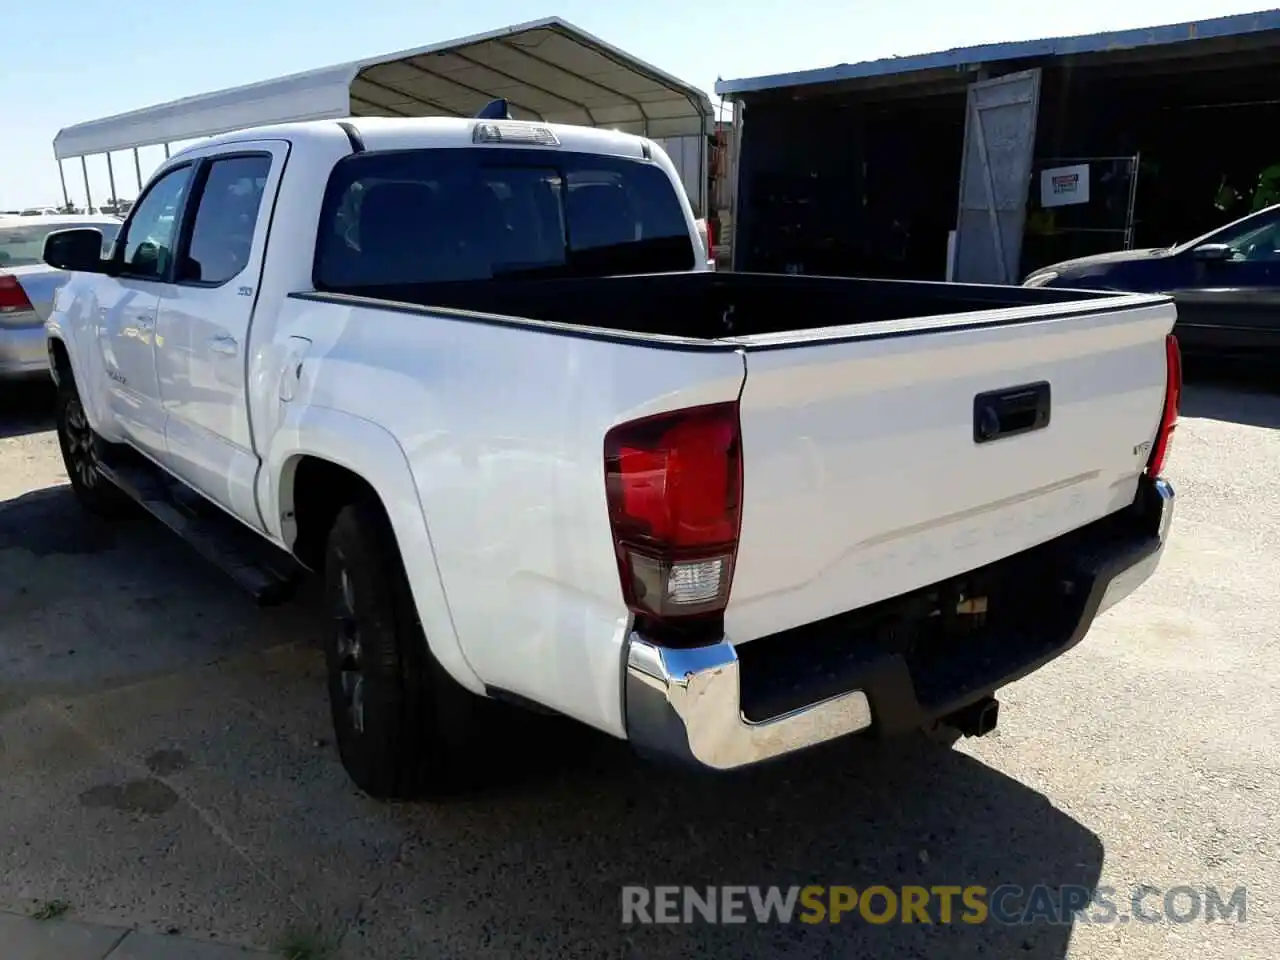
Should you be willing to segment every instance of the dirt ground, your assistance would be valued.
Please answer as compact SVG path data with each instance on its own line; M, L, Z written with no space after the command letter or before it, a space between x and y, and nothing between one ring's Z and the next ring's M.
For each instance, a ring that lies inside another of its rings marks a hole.
M25 912L40 900L65 900L75 918L269 948L302 934L344 958L449 957L987 957L1236 960L1280 957L1277 815L1280 810L1280 494L1280 396L1251 384L1209 379L1188 388L1170 474L1179 496L1172 542L1157 577L1101 620L1075 651L1004 692L997 734L947 748L920 738L884 744L844 743L740 776L716 778L645 766L620 743L561 722L535 718L514 733L505 778L483 794L442 805L380 804L360 795L344 777L331 742L312 596L262 611L146 516L106 526L81 515L69 494L46 413L49 391L0 387L0 441L0 908ZM810 884L1111 886L1126 916L1132 887L1247 890L1246 922L1099 922L1007 924L648 926L621 923L622 885Z

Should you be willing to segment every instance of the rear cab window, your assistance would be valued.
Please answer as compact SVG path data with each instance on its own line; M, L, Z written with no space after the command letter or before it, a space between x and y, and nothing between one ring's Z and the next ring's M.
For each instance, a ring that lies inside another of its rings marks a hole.
M314 275L316 289L333 291L494 279L555 278L686 271L694 268L696 255L679 195L664 170L652 162L588 154L522 149L457 148L358 154L340 161L331 175L320 218Z

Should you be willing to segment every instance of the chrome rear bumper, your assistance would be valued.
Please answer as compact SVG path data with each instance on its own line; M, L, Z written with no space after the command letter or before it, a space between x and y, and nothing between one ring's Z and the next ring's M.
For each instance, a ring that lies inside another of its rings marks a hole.
M1089 588L1074 617L1049 645L1030 646L1024 659L1013 653L996 674L956 690L952 697L919 703L906 661L891 655L869 663L863 677L849 684L851 689L766 720L754 721L745 717L741 695L741 664L737 650L728 640L693 648L664 648L634 631L629 635L625 679L625 716L628 738L639 751L718 770L747 766L877 726L887 733L922 726L990 695L995 690L1030 673L1064 653L1084 637L1097 614L1130 594L1156 570L1172 524L1174 492L1165 480L1147 481L1134 505L1137 536L1093 546L1081 559L1081 574Z
M661 648L633 632L629 639L626 691L626 716L629 738L642 752L653 752L720 770L749 765L871 727L871 705L862 690L850 692L764 722L751 722L744 718L739 701L739 663L733 645L724 640L713 645L687 649Z

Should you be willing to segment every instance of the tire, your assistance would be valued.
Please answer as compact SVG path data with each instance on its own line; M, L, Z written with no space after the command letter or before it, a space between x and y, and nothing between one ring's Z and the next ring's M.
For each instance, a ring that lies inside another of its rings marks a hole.
M345 770L360 789L378 799L411 799L455 793L476 784L491 703L459 686L430 654L389 522L377 502L357 501L339 511L327 540L324 571L325 601L333 616L325 646L331 713L338 750Z
M103 517L119 516L128 506L128 499L114 484L102 475L99 465L108 446L89 423L74 382L70 376L64 374L58 386L55 401L55 422L62 457L74 496L84 510L92 514Z

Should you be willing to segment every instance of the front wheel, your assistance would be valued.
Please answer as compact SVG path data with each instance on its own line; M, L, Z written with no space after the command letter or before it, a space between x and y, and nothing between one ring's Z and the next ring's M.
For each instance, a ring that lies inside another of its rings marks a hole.
M80 505L90 513L101 516L116 516L126 507L127 500L120 490L103 475L100 466L106 444L90 425L74 382L69 376L64 376L58 386L55 404L55 422L63 461L74 494Z
M378 798L401 799L449 793L473 784L485 751L480 744L490 713L490 702L467 691L451 678L430 653L388 519L377 502L359 501L340 510L327 539L324 573L326 601L332 617L325 645L331 712L339 753L347 773L363 791Z

